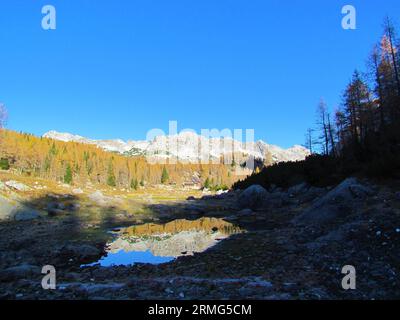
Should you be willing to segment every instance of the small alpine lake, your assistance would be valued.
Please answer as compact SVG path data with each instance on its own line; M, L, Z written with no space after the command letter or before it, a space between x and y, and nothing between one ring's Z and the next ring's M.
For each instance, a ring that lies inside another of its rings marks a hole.
M163 224L150 223L112 230L112 240L106 246L106 252L99 260L86 266L99 265L105 267L124 265L132 265L138 263L154 264L155 265L170 262L179 257L191 255L202 252L234 234L243 232L243 230L229 222L222 219L204 217L197 220L193 220L179 219Z

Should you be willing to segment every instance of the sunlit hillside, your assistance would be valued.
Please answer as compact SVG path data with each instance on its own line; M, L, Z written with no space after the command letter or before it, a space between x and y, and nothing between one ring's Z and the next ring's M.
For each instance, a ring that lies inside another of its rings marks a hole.
M8 130L1 130L0 151L1 169L8 170L17 174L47 179L73 185L96 184L113 187L135 189L149 185L168 184L198 187L206 186L210 188L221 189L228 187L236 180L234 167L221 164L149 164L144 157L130 157L115 153L105 151L93 145L84 144L73 142L63 142Z

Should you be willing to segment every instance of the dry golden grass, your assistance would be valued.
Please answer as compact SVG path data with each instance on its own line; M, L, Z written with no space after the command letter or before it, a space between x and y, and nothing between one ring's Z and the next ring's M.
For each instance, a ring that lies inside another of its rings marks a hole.
M103 186L91 186L83 187L65 184L39 178L20 175L14 172L0 170L0 182L4 182L12 180L23 184L30 189L26 191L20 191L7 187L0 190L0 194L10 199L14 199L40 210L45 211L49 202L55 201L63 204L67 206L72 203L78 203L80 207L78 214L93 219L104 219L104 215L115 214L124 214L128 216L137 215L150 215L151 211L148 206L152 204L180 202L186 200L188 196L201 197L202 193L200 190L191 190L170 186L157 186L142 188L135 190L130 190L114 188ZM90 198L90 195L99 190L103 195L106 203L100 204ZM74 189L82 189L82 193L77 194Z

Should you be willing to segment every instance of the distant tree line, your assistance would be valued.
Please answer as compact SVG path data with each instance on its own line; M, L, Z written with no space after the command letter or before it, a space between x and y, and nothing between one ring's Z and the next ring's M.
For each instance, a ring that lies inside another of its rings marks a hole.
M400 43L394 25L389 18L385 18L383 35L379 42L374 46L368 59L365 72L355 71L343 93L341 105L331 112L322 98L318 106L316 126L307 130L305 137L305 145L313 154L304 161L296 163L284 163L265 168L258 174L254 174L245 180L235 183L234 188L243 188L251 184L257 183L267 186L274 184L280 185L285 187L304 180L314 184L324 185L337 182L344 177L351 174L362 174L378 177L400 177Z
M315 143L319 143L323 154L354 162L370 162L374 160L380 162L384 159L392 158L398 153L400 102L400 45L394 25L390 19L386 18L384 22L384 33L379 43L374 46L368 59L366 72L354 71L353 75L342 96L342 103L334 112L332 117L323 100L318 106L318 126L315 131L320 134L316 137L310 137L310 129L307 133L306 144L311 150L316 150Z
M231 186L236 179L232 172L233 168L222 164L149 164L143 156L126 156L116 153L107 152L96 146L73 142L65 142L39 137L33 135L4 129L0 129L0 170L11 170L17 174L53 180L68 184L74 184L78 185L89 183L136 190L147 185L168 184L204 184L211 179L218 185ZM196 181L192 182L195 175Z

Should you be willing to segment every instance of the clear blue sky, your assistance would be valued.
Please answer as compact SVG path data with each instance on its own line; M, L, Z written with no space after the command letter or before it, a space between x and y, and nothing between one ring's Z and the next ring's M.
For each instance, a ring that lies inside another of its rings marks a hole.
M367 1L363 0L340 1L302 0L121 0L114 1L64 0L0 0L0 101L6 104L9 111L9 128L39 135L52 129L74 133L94 138L144 139L147 131L153 128L168 129L168 120L177 120L179 129L192 128L198 131L202 128L255 129L256 138L286 147L303 143L305 130L313 124L316 106L322 96L332 108L340 102L340 95L355 68L364 69L366 59L374 43L381 37L383 17L388 14L396 20L400 10L400 0ZM53 4L57 10L57 31L44 31L41 27L41 7L46 4ZM341 7L347 4L353 4L357 10L357 31L346 31L341 28Z

